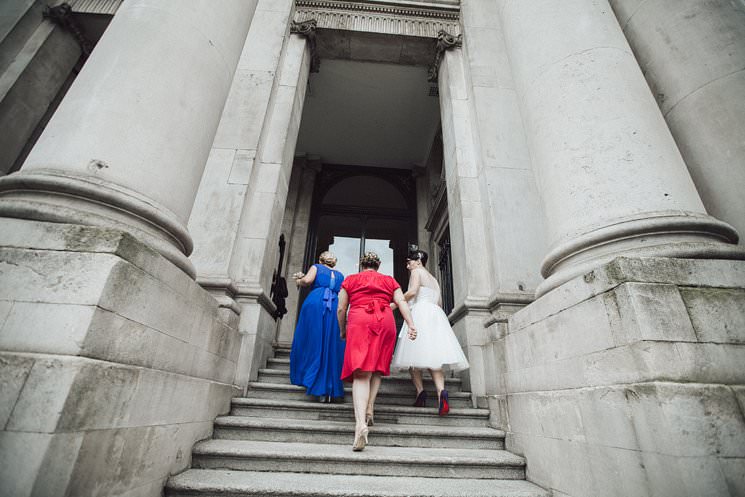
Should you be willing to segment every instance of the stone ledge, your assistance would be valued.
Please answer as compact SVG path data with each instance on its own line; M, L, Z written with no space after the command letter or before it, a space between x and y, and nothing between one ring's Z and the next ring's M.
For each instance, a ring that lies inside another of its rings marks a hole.
M745 261L705 259L647 258L619 257L608 263L581 276L577 277L558 287L517 312L510 319L510 326L512 330L523 328L625 283L657 283L696 287L729 288L745 288Z

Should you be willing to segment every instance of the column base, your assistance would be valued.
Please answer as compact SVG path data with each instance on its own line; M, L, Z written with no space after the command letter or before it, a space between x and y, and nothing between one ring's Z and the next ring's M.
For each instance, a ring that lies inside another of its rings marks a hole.
M210 435L215 416L229 412L231 398L239 392L233 385L239 342L237 315L219 308L213 299L181 270L125 232L96 227L0 218L0 343L0 425L0 453L4 456L0 471L5 495L95 495L106 487L108 495L159 495L165 478L188 467L192 444Z
M578 236L558 245L548 253L542 264L541 273L546 279L537 287L536 296L540 296L568 281L620 256L633 257L665 257L695 259L716 259L745 260L745 247L737 246L738 234L732 226L706 215L675 212L645 213L643 217L623 220Z
M31 172L20 172L0 179L0 217L16 218L57 223L76 224L118 229L129 233L158 252L194 279L196 272L188 257L194 247L191 238L183 224L170 210L131 190L96 177L64 173L50 169L42 169Z
M745 261L621 257L571 281L512 315L505 343L505 378L509 416L506 448L527 457L530 481L568 497L615 496L742 496L745 465L745 419L742 408L745 391Z

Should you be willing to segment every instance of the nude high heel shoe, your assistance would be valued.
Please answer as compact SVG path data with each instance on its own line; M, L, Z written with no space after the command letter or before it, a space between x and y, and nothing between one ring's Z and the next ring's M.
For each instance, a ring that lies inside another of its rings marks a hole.
M366 426L360 430L360 432L355 434L355 439L353 445L352 450L356 452L364 450L365 447L368 441L368 434L369 430Z

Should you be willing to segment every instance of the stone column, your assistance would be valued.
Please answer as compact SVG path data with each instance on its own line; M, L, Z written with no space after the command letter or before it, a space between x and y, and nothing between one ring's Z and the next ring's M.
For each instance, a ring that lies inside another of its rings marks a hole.
M745 181L745 126L742 119L745 114L745 3L725 0L706 1L692 0L649 0L640 5L637 1L611 0L611 4L670 128L708 212L712 215L733 225L741 235L745 233L745 195L741 192Z
M187 258L192 249L192 242L185 227L252 16L256 2L232 0L215 4L204 1L165 3L142 0L129 0L123 4L23 166L22 172L0 180L0 216L111 227L129 231L193 277L194 270Z
M606 1L578 0L555 2L540 0L502 1L498 4L508 54L521 104L535 173L546 216L549 248L541 267L545 280L537 290L538 296L618 255L706 258L741 258L743 253L731 245L739 238L731 226L708 216L679 152L610 7Z
M478 133L474 126L476 122L473 96L467 83L467 69L461 48L454 48L443 53L439 70L439 86L443 142L443 162L446 178L449 225L453 260L453 276L455 308L450 316L454 330L471 363L471 368L462 374L475 396L485 395L484 358L480 350L485 340L483 323L490 317L488 304L492 293L492 278L493 270L491 256L493 239L490 234L490 220L488 214L488 197L483 176L483 164L479 156Z
M232 86L228 96L196 197L194 208L189 220L188 229L194 240L195 247L191 259L197 270L197 282L213 294L222 306L237 310L234 282L239 275L228 270L235 253L239 221L245 204L249 201L249 185L253 177L262 129L271 109L270 101L278 76L282 53L292 15L292 1L260 0L257 4L253 22L246 39L235 73Z
M282 319L276 342L287 344L292 343L298 312L299 290L295 289L291 275L304 270L303 266L309 227L313 193L316 177L321 168L321 163L319 157L307 157L302 163L298 162L295 167L298 171L297 184L291 184L290 191L296 199L291 213L288 205L286 212L286 221L290 221L287 229L283 229L284 233L291 233L286 255L286 269L284 273L287 278L289 295L286 301L287 313ZM293 217L287 219L288 214Z
M285 206L310 67L310 49L305 37L293 33L286 40L266 119L262 128L256 159L248 185L247 199L242 208L233 256L230 262L229 273L235 276L235 298L241 310L239 330L242 336L239 365L234 382L244 388L258 375L258 369L272 352L272 344L276 338L276 324L271 314L274 305L269 298L272 275L277 264L278 252L277 247Z

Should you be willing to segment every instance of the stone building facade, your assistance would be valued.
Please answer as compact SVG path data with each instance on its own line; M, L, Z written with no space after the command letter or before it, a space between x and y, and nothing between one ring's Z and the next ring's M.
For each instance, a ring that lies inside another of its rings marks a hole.
M8 175L0 179L0 422L0 487L6 495L160 495L167 478L187 468L192 445L210 435L213 421L256 377L277 343L290 343L300 296L291 289L285 316L277 320L276 279L307 267L321 250L350 240L357 251L378 241L401 283L401 255L414 244L431 252L433 268L447 290L451 322L472 366L461 378L471 387L473 405L490 410L491 425L506 432L506 449L526 458L528 480L558 496L743 496L745 487L745 250L737 232L745 233L745 10L741 0L368 0L242 0L159 2L148 0L76 0L68 12L46 12L39 1L20 0L0 5L0 169Z

